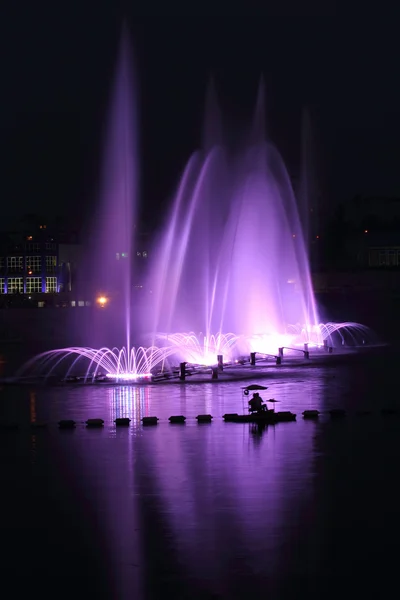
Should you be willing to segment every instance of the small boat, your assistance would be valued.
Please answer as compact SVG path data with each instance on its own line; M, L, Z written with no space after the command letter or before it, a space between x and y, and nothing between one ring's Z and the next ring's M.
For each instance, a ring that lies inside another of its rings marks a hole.
M289 411L285 411L277 412L271 410L267 411L245 415L234 414L224 415L225 421L241 423L251 423L274 424L282 422L291 422L296 420L296 414Z

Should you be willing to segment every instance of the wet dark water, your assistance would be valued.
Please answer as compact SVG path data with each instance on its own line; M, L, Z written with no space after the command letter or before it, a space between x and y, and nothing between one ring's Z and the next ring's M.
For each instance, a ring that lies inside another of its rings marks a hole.
M261 430L245 424L224 423L221 417L225 412L243 411L240 383L134 387L40 388L3 388L0 393L0 420L19 423L18 431L0 431L2 578L13 581L15 595L37 590L41 597L62 598L75 594L117 599L214 598L324 598L349 594L370 597L376 588L381 596L391 590L396 574L399 551L399 481L400 417L380 415L382 406L400 407L397 375L400 356L384 350L377 356L366 356L341 365L297 369L277 378L270 376L264 398L277 398L280 408L298 413L298 421ZM56 424L59 418L73 418L80 422L75 431L59 431ZM314 407L324 412L318 422L302 421L301 411ZM87 430L82 422L90 417L102 417L106 422L103 430ZM142 428L139 419L147 414L161 417L157 427ZM346 407L347 417L333 421L325 412L334 407ZM119 415L132 417L132 427L115 429L113 422ZM187 415L186 425L169 425L167 418L174 413ZM214 415L213 423L198 425L194 417L201 412ZM31 431L30 422L48 422L48 429ZM359 409L372 410L371 415L357 416Z

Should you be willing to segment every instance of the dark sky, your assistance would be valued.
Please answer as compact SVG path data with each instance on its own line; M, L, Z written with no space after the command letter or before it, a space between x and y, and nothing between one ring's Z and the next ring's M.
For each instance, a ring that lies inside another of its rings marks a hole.
M170 196L188 156L200 143L205 93L210 74L214 76L223 110L234 127L252 114L260 73L265 73L269 130L293 172L297 170L301 107L309 107L314 136L317 140L314 150L326 193L332 202L345 201L358 193L400 195L399 161L400 157L400 107L399 56L395 16L353 19L326 5L324 17L308 4L299 16L271 15L210 17L173 16L172 10L166 15L136 17L128 2L123 10L113 2L91 2L72 0L68 3L19 2L2 9L0 22L1 66L0 121L0 188L3 222L30 211L66 215L93 205L101 154L101 135L107 113L123 13L127 16L135 54L137 94L140 106L142 197L148 213Z

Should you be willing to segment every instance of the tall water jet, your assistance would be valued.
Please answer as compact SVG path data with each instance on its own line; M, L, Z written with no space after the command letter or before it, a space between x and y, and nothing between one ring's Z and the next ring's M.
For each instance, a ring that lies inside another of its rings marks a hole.
M132 250L134 246L135 222L138 205L138 172L137 127L136 104L133 87L134 82L128 31L124 28L122 34L112 95L109 121L105 132L104 155L99 188L99 200L94 219L91 255L93 262L90 269L93 279L94 292L102 299L104 309L116 317L118 321L106 320L114 336L122 320L124 324L124 341L128 355L130 354L131 308L131 283L133 263ZM101 331L103 336L107 336L110 332Z
M285 165L278 151L266 138L264 130L264 87L261 81L251 132L243 146L234 152L220 147L208 148L192 156L180 183L166 228L161 238L157 258L153 268L151 283L155 299L154 312L157 331L201 331L209 340L212 335L223 331L248 336L284 333L289 323L300 323L307 328L318 323L310 276L308 261L297 204Z

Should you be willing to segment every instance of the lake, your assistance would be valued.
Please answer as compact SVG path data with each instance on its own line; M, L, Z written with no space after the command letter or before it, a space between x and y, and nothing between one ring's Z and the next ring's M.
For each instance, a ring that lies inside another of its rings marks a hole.
M224 423L222 415L227 412L242 412L245 401L240 388L249 382L153 385L142 386L4 387L0 393L0 422L19 423L18 431L0 431L2 575L15 596L36 593L45 598L64 598L74 594L113 599L290 598L326 598L349 593L366 597L376 588L380 595L388 594L396 581L400 535L398 468L400 441L400 417L381 415L382 407L400 408L398 373L400 353L390 348L337 363L276 369L258 383L269 386L262 398L276 398L276 409L295 411L298 421L261 429L249 424ZM56 421L71 418L79 423L74 431L59 431ZM105 419L104 429L86 429L84 420L97 417ZM308 408L322 411L318 422L303 420L301 413ZM153 414L161 418L157 426L142 427L140 418ZM115 428L114 418L129 416L132 420L130 428ZM331 419L327 411L332 408L346 408L345 419ZM214 415L211 424L198 424L195 417L203 412ZM185 425L169 424L169 415L187 415ZM47 429L31 429L32 422L47 422ZM372 413L360 416L358 410L368 410Z

